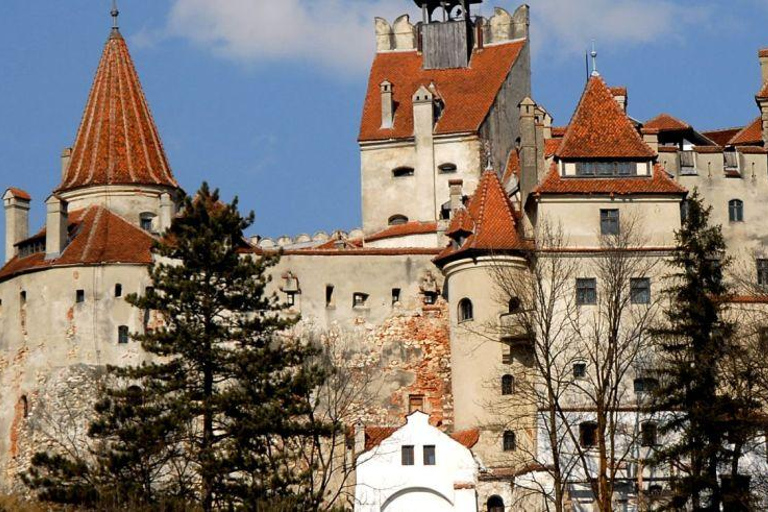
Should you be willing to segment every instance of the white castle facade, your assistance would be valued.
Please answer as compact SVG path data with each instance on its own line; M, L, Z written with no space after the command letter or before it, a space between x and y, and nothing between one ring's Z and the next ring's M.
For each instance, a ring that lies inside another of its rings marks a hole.
M609 86L599 74L590 77L570 123L557 127L532 90L528 6L511 13L499 8L487 19L471 16L472 0L433 1L417 0L425 15L416 25L407 16L374 22L377 51L371 69L359 136L362 185L362 228L352 232L251 240L255 254L278 251L283 255L275 272L276 291L310 330L343 332L374 369L371 399L358 419L354 455L378 468L358 471L358 478L391 482L406 459L416 465L429 460L439 471L419 484L397 483L397 492L357 494L358 510L539 510L541 494L550 493L546 440L537 403L518 391L531 369L533 344L524 334L515 300L499 281L531 279L529 250L542 244L547 225L563 233L557 253L570 263L573 299L584 317L597 301L602 239L632 220L642 237L641 261L664 260L673 249L684 200L695 187L703 194L731 246L747 260L756 285L768 285L768 200L768 49L758 53L762 71L756 110L743 116L756 118L742 128L703 133L666 113L642 124L627 115L628 89ZM74 145L62 153L62 182L46 201L46 226L34 233L29 230L30 194L10 187L3 196L6 216L6 262L0 273L0 463L3 486L12 488L32 455L64 432L84 434L68 414L90 405L94 386L106 365L136 364L147 357L128 334L148 327L158 319L127 304L123 297L148 287L151 243L172 223L181 196L124 39L113 29L104 51ZM665 479L641 464L650 447L627 445L618 477L627 485L616 490L616 501L631 509L641 493L664 492ZM640 404L644 374L628 369L620 421L651 432ZM640 264L648 273L631 278L637 307L662 289L660 268ZM588 475L574 470L568 500L574 510L591 510ZM567 400L582 442L589 443L590 412L576 393ZM572 379L589 379L594 369L578 349L563 370ZM744 303L768 304L766 296L741 296ZM388 445L398 453L374 454ZM399 446L410 447L410 460Z

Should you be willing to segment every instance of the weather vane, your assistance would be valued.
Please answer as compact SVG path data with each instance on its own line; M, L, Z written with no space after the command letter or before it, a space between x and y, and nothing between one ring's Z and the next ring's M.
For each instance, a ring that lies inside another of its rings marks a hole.
M595 42L593 39L592 44L592 50L590 56L591 54L592 60L592 76L600 76L600 75L597 68L597 59L598 53L596 50L595 46Z
M117 4L117 0L112 0L112 6L111 15L113 19L113 29L116 30L119 28L118 21L119 12Z

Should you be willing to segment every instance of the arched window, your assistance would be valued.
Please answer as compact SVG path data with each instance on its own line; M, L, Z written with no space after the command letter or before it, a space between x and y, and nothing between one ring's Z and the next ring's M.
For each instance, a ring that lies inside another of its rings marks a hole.
M118 327L118 343L121 344L127 344L129 341L129 330L128 326L122 325Z
M464 298L459 302L458 309L458 318L459 322L473 320L473 305L470 299Z
M508 303L508 312L511 314L517 313L520 311L521 307L521 303L520 299L516 297L511 297Z
M457 172L457 168L456 164L450 163L445 163L438 166L438 168L440 173L445 174L453 173Z
M487 512L505 512L505 505L503 500L500 496L494 495L489 498L487 502Z
M503 450L507 452L516 450L516 436L514 432L510 431L505 431L503 435Z
M140 405L143 401L143 391L141 387L137 385L132 385L127 388L126 393L126 399L129 404L134 405Z
M744 219L744 212L743 201L738 199L733 199L729 201L729 222L742 222Z
M388 219L388 223L390 226L401 225L408 223L409 219L405 216L400 214L397 214L392 216Z
M400 167L393 169L392 174L394 178L398 178L405 177L414 176L414 168L410 167Z
M512 395L514 392L514 385L515 383L513 375L503 375L501 383L502 391L502 395Z

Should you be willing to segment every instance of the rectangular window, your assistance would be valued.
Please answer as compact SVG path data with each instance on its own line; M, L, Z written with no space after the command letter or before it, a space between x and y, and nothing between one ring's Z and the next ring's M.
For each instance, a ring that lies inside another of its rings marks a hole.
M140 220L140 225L141 229L145 231L150 232L152 231L152 218L146 217L142 217Z
M597 302L596 278L578 278L576 284L576 301L577 305L595 305Z
M649 278L632 278L630 281L630 298L632 304L650 304L651 300L651 286Z
M26 291L21 291L20 294L20 303L22 306L26 304L27 299L27 295Z
M123 325L122 325L118 327L118 343L121 344L127 344L129 340L129 330L127 326Z
M586 378L586 372L587 364L579 362L574 364L572 370L573 368L573 377L576 379Z
M409 405L408 410L409 414L418 411L424 411L424 395L409 395Z
M326 307L332 307L334 304L334 286L332 285L327 285L326 288L325 293L325 297Z
M410 445L405 445L401 447L401 461L403 466L411 466L415 464L414 446Z
M294 292L290 292L286 294L286 302L289 307L291 307L295 306L296 301L295 300L295 296L296 294Z
M657 427L655 423L650 422L646 422L641 425L641 446L646 447L651 447L656 446L657 442Z
M76 290L76 303L83 303L85 300L85 294L84 290L80 289Z
M424 304L427 305L432 305L436 304L437 300L437 293L433 292L424 292Z
M587 449L595 446L597 439L597 424L593 422L586 422L579 425L580 443L581 447Z
M368 298L368 294L358 292L353 294L353 307L357 308L361 308L366 307L367 302Z
M436 465L436 460L435 445L425 445L423 448L423 465L427 466Z
M122 285L118 283L115 286L114 296L117 297L121 297L122 295Z
M757 271L757 282L759 286L764 287L768 287L768 259L757 259L756 263Z
M636 162L618 161L587 161L585 162L576 162L576 176L583 177L598 177L602 178L609 177L614 177L637 176L637 166Z
M619 235L619 209L600 209L600 217L601 235Z
M401 293L401 289L399 288L393 288L392 291L392 305L394 305L399 302L400 302L401 298L400 299Z

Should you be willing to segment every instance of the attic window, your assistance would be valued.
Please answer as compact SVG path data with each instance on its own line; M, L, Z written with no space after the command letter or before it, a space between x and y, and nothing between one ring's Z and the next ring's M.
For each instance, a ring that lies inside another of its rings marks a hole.
M147 212L140 215L140 226L142 230L149 232L153 232L153 222L155 215L151 213Z
M388 220L388 225L392 226L401 225L408 223L409 219L406 216L399 214L391 216Z
M443 163L445 164L441 164L438 168L440 173L445 174L453 173L457 172L457 167L455 164L451 163Z
M585 161L583 162L576 162L576 176L581 177L612 177L637 176L637 163L629 161Z
M414 168L410 167L399 167L392 170L392 174L394 178L398 178L414 176Z

